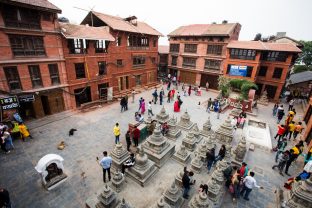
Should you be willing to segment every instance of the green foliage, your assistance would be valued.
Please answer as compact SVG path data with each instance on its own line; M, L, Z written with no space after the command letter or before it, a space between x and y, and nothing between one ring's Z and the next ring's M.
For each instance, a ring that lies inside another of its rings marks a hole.
M230 78L223 76L219 76L218 81L218 89L220 90L223 97L228 97L230 93Z
M235 89L238 90L240 90L242 85L246 82L246 80L240 79L234 79L230 80L230 86Z
M255 83L245 80L248 81L244 83L241 87L241 94L244 99L248 99L248 94L250 89L254 89L257 90L258 88L258 87Z
M302 43L304 47L303 46L302 52L297 60L297 63L302 63L309 67L312 67L312 41L300 41L300 43Z
M294 68L293 72L296 73L298 73L306 71L312 71L312 67L309 67L305 65L295 65Z

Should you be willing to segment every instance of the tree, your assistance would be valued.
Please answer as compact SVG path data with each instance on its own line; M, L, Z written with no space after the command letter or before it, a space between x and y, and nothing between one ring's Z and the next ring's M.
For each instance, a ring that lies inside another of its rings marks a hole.
M293 71L294 73L298 73L306 71L312 71L312 67L309 67L305 65L295 65Z
M261 33L257 33L254 39L254 41L258 41L261 40L262 36L262 34Z
M311 68L312 66L312 41L300 41L300 43L302 43L304 47L303 46L302 52L297 60L297 63L302 63L306 65L306 66Z

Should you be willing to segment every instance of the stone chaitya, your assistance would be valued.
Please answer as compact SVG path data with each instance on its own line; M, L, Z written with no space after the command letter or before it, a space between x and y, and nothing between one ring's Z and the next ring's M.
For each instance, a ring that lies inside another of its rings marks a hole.
M208 198L212 203L214 208L215 207L219 207L216 205L220 205L221 198L222 194L221 190L221 186L217 184L216 180L214 178L210 178L210 179L207 184L209 188L208 189Z
M106 184L102 187L98 193L100 193L96 196L93 196L87 199L86 203L86 207L89 208L116 208L119 203L120 203L120 199L118 199L116 192L115 192Z
M233 163L237 165L240 165L244 160L246 153L247 150L246 145L246 141L245 137L242 137L238 144L236 148L233 152L233 159L234 157Z
M150 208L171 208L170 205L168 205L165 201L163 196L157 201L156 205L155 205Z
M207 147L207 143L205 139L202 144L199 144L195 152L197 154L198 154L201 159L202 162L206 162L206 154L208 149Z
M194 123L190 121L190 116L186 110L185 113L181 116L180 120L177 125L178 127L182 128L182 129L187 131L191 130L194 124Z
M169 130L166 136L169 139L176 141L177 139L181 134L181 129L177 128L177 119L173 116L168 122Z
M182 164L182 165L186 165L190 159L190 155L191 153L187 151L184 145L182 144L181 143L180 149L174 153L173 157L171 158L173 159Z
M221 124L219 128L215 131L215 136L217 141L224 144L230 144L232 142L233 138L233 129L231 125L230 117L228 117L223 124Z
M192 208L208 208L212 207L210 206L208 198L206 194L202 192L200 192L193 196L194 197L190 200L189 205L189 207Z
M181 189L177 187L175 181L173 181L170 187L166 189L166 190L163 195L164 195L164 199L166 203L170 205L170 207L177 208L181 207L182 204L184 200L183 201Z
M257 101L258 104L266 105L266 107L269 103L268 96L267 95L267 91L265 90Z
M200 131L196 122L193 126L192 130L191 130L194 135L195 139L196 139L196 143L198 143L204 138L200 135Z
M172 156L175 150L175 145L170 142L162 135L160 127L160 124L158 123L155 128L153 134L147 138L145 142L142 145L143 148L144 146L145 152L148 155L149 159L155 162L156 166L159 167L163 166L168 159Z
M215 132L211 129L212 125L211 124L210 117L209 115L207 120L203 125L203 130L200 131L201 135L206 136L204 137L214 136Z
M214 136L210 136L207 138L205 138L207 150L207 152L211 150L213 148L217 149L216 148L216 141Z
M182 178L184 174L184 169L180 170L182 171L179 171L175 177L175 181L178 186L180 187L184 186L182 184Z
M124 178L120 171L121 170L117 170L114 175L112 179L111 185L112 189L116 191L118 193L120 192L124 185Z
M110 155L112 159L111 171L114 172L115 172L122 169L122 164L129 158L129 154L127 150L124 148L123 147L122 143L117 143L119 144L116 144L113 150L110 154Z
M225 161L222 160L222 161L219 161L216 166L216 167L212 173L211 177L217 182L217 184L222 186L225 180L223 172L224 167L221 162L223 161L224 163Z
M182 143L186 148L187 149L190 151L193 151L195 149L196 145L196 140L194 134L192 132L188 132L186 136L182 141Z
M156 115L156 120L160 123L162 124L169 121L169 114L167 114L165 109L164 106L165 105L163 105L160 112Z
M236 109L235 107L231 110L230 115L235 117L239 117L239 116L242 111L241 109L237 108Z
M134 166L128 169L126 169L126 175L142 186L143 186L150 181L151 177L158 171L158 169L153 161L149 160L147 156L144 151L143 147L142 146L139 150L139 154L136 155L136 162Z
M118 204L116 208L133 208L133 206L132 206L127 202L125 202L127 201L123 198L119 204Z
M197 154L195 154L195 156L193 160L191 162L191 169L194 173L198 173L198 174L200 173L203 166L203 162L201 161L201 157Z

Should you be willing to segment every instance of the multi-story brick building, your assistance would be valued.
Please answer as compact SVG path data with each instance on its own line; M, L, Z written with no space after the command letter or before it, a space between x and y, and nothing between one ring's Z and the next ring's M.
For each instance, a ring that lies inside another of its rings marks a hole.
M259 88L256 94L260 95L266 89L269 98L275 101L278 100L285 82L287 73L288 73L289 69L293 64L301 50L293 44L289 43L279 43L255 41L232 41L228 44L227 49L226 58L223 71L224 75L235 78L240 78L247 79L256 83Z
M169 46L165 45L159 45L158 48L158 55L159 53L158 62L158 76L159 78L163 78L167 77L168 73L168 62Z
M62 111L68 107L68 104L64 98L66 95L63 90L67 84L65 65L63 54L61 38L57 17L57 13L61 13L61 10L46 0L27 1L21 0L17 0L11 1L9 0L0 2L0 65L0 89L5 96L29 97L26 99L20 99L21 113L23 117L27 116L36 118Z
M224 73L222 71L224 63L226 48L227 44L232 40L238 40L241 27L240 23L231 23L223 22L223 24L199 24L183 26L179 27L168 35L170 44L169 57L169 68L170 72L178 77L184 83L194 84L204 86L208 82L211 88L217 89L218 77Z

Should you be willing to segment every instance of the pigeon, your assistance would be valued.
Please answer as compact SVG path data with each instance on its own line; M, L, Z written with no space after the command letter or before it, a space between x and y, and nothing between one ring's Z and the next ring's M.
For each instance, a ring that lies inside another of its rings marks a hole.
M75 131L76 131L78 130L73 128L69 130L69 136L73 136Z

